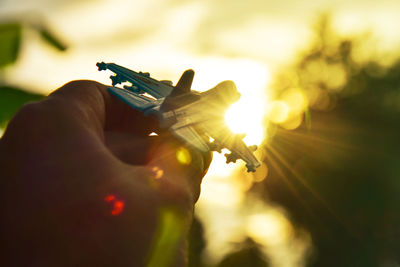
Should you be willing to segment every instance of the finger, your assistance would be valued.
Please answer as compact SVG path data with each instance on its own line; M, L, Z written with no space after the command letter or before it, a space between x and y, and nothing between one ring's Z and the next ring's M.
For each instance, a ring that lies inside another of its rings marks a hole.
M165 195L166 198L175 200L179 202L192 204L197 201L200 193L200 187L205 170L209 166L205 164L205 161L203 155L197 151L184 146L176 140L172 139L159 143L159 145L155 151L155 156L148 165L154 179L157 184L161 189L161 193Z
M151 168L157 171L156 167L160 168L164 175L161 183L168 184L172 188L178 189L183 192L187 189L196 201L200 191L200 183L208 167L210 160L209 155L206 157L199 152L185 147L174 138L168 136L160 141L154 142L152 141L161 139L148 139L144 138L137 140L131 139L132 135L145 137L155 126L156 122L145 117L138 111L131 108L127 105L107 92L107 86L91 81L75 81L65 85L51 94L48 100L50 102L56 103L59 109L73 113L72 117L85 126L90 127L99 133L104 136L105 143L110 148L114 155L124 162L132 164L141 164L150 160L152 163ZM177 156L189 155L190 160L184 161ZM121 134L109 134L112 132L117 132Z
M115 156L121 161L133 165L144 165L150 162L155 156L155 151L160 141L158 136L136 136L129 133L107 132L105 134L105 143L107 147L111 152Z
M156 128L157 122L150 117L145 117L141 112L137 111L110 94L107 90L107 86L93 81L80 80L68 83L52 93L47 100L50 102L56 102L59 108L63 109L67 112L74 113L77 121L99 132L105 131L127 132L135 134L146 135Z
M202 154L203 158L204 166L203 176L205 176L208 171L209 168L213 158L213 155L211 151L203 153Z

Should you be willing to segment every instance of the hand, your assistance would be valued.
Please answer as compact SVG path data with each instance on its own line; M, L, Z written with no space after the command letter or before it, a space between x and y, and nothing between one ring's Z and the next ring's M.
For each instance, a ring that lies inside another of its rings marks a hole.
M165 263L169 262L173 267L185 263L185 236L191 221L194 204L199 195L201 181L211 161L210 154L203 155L184 146L172 137L148 136L158 124L109 94L104 85L90 81L76 81L67 84L50 95L46 100L24 106L10 122L0 142L1 195L2 199L1 239L4 255L0 258L1 266L143 266L151 262L156 262L160 249L158 242L166 223L173 223L177 238L172 238L167 250L162 251ZM178 161L177 153L185 158ZM166 214L170 220L163 220Z

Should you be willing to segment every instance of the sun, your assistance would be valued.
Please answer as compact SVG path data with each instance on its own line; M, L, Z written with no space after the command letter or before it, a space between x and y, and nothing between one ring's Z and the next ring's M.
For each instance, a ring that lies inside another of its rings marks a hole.
M264 138L265 132L265 127L263 124L263 120L265 112L264 108L263 97L260 98L261 92L256 95L260 97L258 99L255 95L242 95L241 99L238 102L233 104L227 111L225 115L225 121L228 126L232 132L237 133L245 133L246 135L244 139L243 139L246 144L249 145L255 144L260 145Z
M233 133L246 133L244 140L247 145L260 145L265 137L265 129L266 125L263 123L266 112L266 108L268 101L268 93L267 88L270 74L267 68L256 65L251 68L252 64L249 64L248 68L239 70L234 80L241 95L241 98L228 109L225 115L225 121Z
M270 72L265 64L251 59L234 59L208 58L203 60L196 66L197 74L193 86L197 89L207 90L224 80L231 80L235 83L240 94L241 98L228 109L225 115L225 122L233 133L245 133L244 142L248 145L260 145L265 137L265 126L263 123L266 112L266 108L268 101L268 83L270 79Z

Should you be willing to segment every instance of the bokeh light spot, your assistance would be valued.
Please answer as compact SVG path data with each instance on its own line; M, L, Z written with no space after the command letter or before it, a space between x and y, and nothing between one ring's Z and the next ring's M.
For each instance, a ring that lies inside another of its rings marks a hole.
M118 200L114 202L112 212L111 210L111 214L115 216L120 214L123 211L124 207L124 202L119 200Z
M285 102L281 101L274 101L270 103L270 104L268 112L268 117L271 122L276 123L281 123L285 121L288 117L289 113L290 110L288 105Z
M164 171L160 168L158 166L154 166L153 168L152 166L153 178L157 179L161 179L163 177L164 173Z
M184 165L189 165L191 163L192 159L192 158L189 151L185 148L184 147L180 147L176 152L176 157L179 163L183 164Z
M108 195L103 199L107 202L110 202L114 200L115 198L115 196L113 195Z
M299 127L301 124L303 120L303 115L301 114L302 115L296 114L294 114L283 123L279 125L288 130L293 130Z
M306 98L300 89L296 88L292 88L284 92L284 93L281 98L290 108L290 112L300 113L304 111L308 104L307 105L307 100Z
M256 182L260 182L264 180L267 177L268 173L268 168L266 164L264 163L262 163L262 164L253 175L253 181Z
M120 214L123 210L125 205L124 201L117 199L115 195L107 195L104 199L104 201L111 204L111 210L110 214L114 216L116 216Z
M268 245L273 245L282 243L288 240L293 235L293 230L290 224L284 216L280 213L276 211L267 212L254 214L248 217L246 226L246 230L249 236L261 244Z
M343 65L339 64L330 64L327 70L326 84L330 87L329 88L335 91L338 91L343 88L347 81L347 75Z

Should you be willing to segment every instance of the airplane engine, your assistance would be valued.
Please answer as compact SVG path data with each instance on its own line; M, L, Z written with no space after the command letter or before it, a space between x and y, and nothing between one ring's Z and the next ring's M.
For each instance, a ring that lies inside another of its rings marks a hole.
M246 164L247 170L247 172L256 172L256 167L252 165Z
M148 72L139 72L139 74L145 77L149 78L150 77L150 73Z
M227 153L223 155L226 157L226 163L230 163L231 162L235 163L239 157L236 153L232 152L231 153Z
M114 86L121 83L127 81L123 79L122 80L121 76L117 75L111 75L110 78L112 81L112 85Z
M173 85L172 81L168 80L161 80L160 82L165 84L168 85L173 86Z
M218 151L216 152L221 153L223 147L222 146L218 144L215 141L213 142L208 143L208 145L211 151Z
M140 89L136 86L133 85L129 86L126 85L122 87L124 87L124 88L135 93L140 94L144 93L144 91Z

